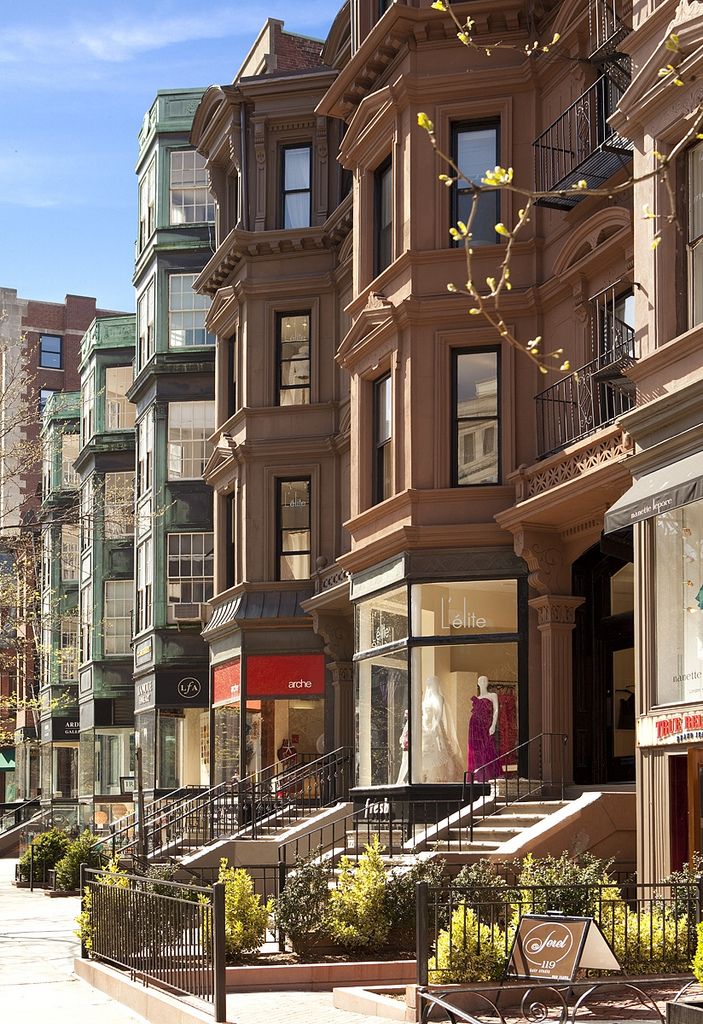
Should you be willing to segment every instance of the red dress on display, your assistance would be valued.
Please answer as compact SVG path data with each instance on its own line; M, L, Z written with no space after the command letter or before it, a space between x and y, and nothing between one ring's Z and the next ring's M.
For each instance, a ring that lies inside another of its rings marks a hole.
M467 766L469 774L477 769L482 769L473 780L480 782L489 781L501 775L502 771L496 747L494 738L489 731L493 720L494 706L490 699L474 696L472 700L472 711L469 723L467 758Z

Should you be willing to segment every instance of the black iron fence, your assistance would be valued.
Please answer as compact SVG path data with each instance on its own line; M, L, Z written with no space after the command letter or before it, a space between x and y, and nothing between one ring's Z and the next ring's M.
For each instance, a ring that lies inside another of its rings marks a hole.
M225 916L224 886L219 883L207 888L131 875L117 875L81 866L81 954L130 972L131 977L180 995L192 996L212 1005L216 1022L226 1020Z
M500 980L504 975L516 926L523 915L556 912L567 915L592 917L602 931L626 975L653 974L681 974L689 972L697 941L696 929L703 904L703 881L695 883L651 884L609 881L593 884L534 885L508 884L493 886L451 884L443 888L430 888L425 881L417 884L416 919L417 980L420 986Z

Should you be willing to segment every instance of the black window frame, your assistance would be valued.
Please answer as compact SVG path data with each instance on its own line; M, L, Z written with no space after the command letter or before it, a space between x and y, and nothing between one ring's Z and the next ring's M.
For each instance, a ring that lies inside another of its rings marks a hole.
M280 225L283 230L298 230L312 226L312 217L313 149L311 141L296 143L292 143L281 146L280 155L280 201L281 205L280 216ZM286 160L286 152L305 149L308 151L308 189L286 189L285 184ZM304 194L308 194L308 224L301 226L288 228L285 223L286 211L286 196L291 195Z
M379 165L374 172L374 212L373 221L374 243L373 247L374 269L374 277L379 276L393 261L393 225L394 221L393 186L393 162L392 157L390 153ZM391 182L390 219L385 225L381 223L383 196L383 188L385 176L390 172ZM387 261L384 262L384 247L386 240L385 235L386 231L388 236L387 245Z
M451 427L452 431L451 450L452 465L451 482L452 487L469 488L501 486L502 480L502 433L501 429L502 417L502 371L501 346L484 346L456 347L451 349ZM478 355L492 353L496 355L496 414L492 416L458 417L458 362L461 355ZM459 423L471 420L492 421L496 426L497 469L496 480L473 483L460 483L458 462L459 452Z
M237 357L238 351L237 338L237 334L234 332L228 340L227 349L227 419L234 415L238 409L237 402L238 397L237 390Z
M40 368L52 370L63 370L63 336L46 333L39 334L39 345L38 364ZM44 344L45 340L58 341L58 352L49 351L44 349ZM44 362L43 358L45 354L49 356L54 356L58 355L58 365Z
M280 407L285 407L281 401L281 397L284 392L300 390L301 391L307 390L308 394L307 402L293 404L311 405L311 370L312 310L308 308L289 311L289 310L276 312L275 328L276 344L276 363L277 369L276 392L276 404ZM308 350L308 383L303 385L283 385L283 364L299 360L283 360L282 322L285 317L295 317L297 316L306 316L308 320L308 336L307 340Z
M309 559L309 576L294 579L310 579L312 575L312 482L310 474L303 474L281 477L276 477L276 581L285 580L280 571L283 554L307 555ZM307 483L308 505L308 530L310 537L310 548L291 551L284 551L283 545L282 504L282 487L288 483Z
M374 506L392 496L392 462L391 466L391 477L388 494L384 493L383 483L385 476L383 469L386 456L392 460L393 422L393 397L392 376L390 370L373 381L373 407L372 411L373 435L372 499ZM381 389L387 382L389 386L390 414L390 432L387 437L381 438L379 432L379 421Z
M495 133L495 159L494 166L499 166L501 162L501 124L500 117L483 119L475 121L457 121L451 123L451 153L453 161L463 170L457 163L459 154L459 147L458 142L460 134L489 129L493 129ZM459 209L460 196L471 193L469 187L462 187L461 181L454 183L451 190L451 226L455 226L460 218ZM487 203L492 194L495 202L493 225L501 222L501 189L496 189L494 193L482 193L479 199L479 203ZM471 241L472 245L482 246L500 243L500 236L493 231L493 239L489 240L473 237ZM463 239L453 239L451 243L452 247L464 246Z

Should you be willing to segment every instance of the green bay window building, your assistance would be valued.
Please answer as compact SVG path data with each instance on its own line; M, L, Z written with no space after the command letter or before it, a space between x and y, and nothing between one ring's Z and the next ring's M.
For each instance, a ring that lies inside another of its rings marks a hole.
M61 827L77 825L78 819L78 754L79 732L78 709L78 608L79 480L74 464L79 448L79 421L80 395L75 392L57 392L48 399L44 409L41 439L42 453L42 502L39 512L41 532L40 628L38 634L39 673L41 706L39 736L41 806L51 810L54 823Z
M137 169L139 210L135 274L137 321L134 378L129 395L136 408L135 600L133 634L135 721L143 752L144 787L148 797L188 785L206 785L209 778L208 655L200 634L207 617L213 577L212 495L201 475L210 453L209 438L214 428L214 337L204 326L210 300L193 292L193 284L211 254L214 208L203 158L189 144L190 127L202 90L159 91L140 132Z
M135 316L97 318L84 335L81 348L81 418L80 449L75 464L80 477L80 546L78 554L79 626L78 676L80 739L78 762L78 789L81 823L100 830L127 813L129 784L124 781L133 775L134 745L134 707L131 644L134 591L134 407L125 396L132 380L135 330Z

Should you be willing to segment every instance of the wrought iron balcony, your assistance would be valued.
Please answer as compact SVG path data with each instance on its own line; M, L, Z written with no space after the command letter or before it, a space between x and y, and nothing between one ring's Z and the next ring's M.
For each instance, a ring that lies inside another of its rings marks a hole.
M608 119L614 112L629 82L629 73L623 65L617 64L604 74L557 118L534 142L536 166L536 189L541 192L566 189L568 194L551 196L539 200L540 205L569 210L585 197L581 190L569 191L575 183L584 178L592 189L600 187L617 171L632 159L632 143L615 132L608 123Z
M625 370L635 362L633 330L606 311L601 327L601 349L598 356L560 380L536 396L537 410L538 458L543 458L556 452L613 422L634 405L634 385L625 375Z
M631 0L590 0L589 7L589 30L591 50L588 58L593 61L606 61L617 52L619 43L631 32L632 8Z

